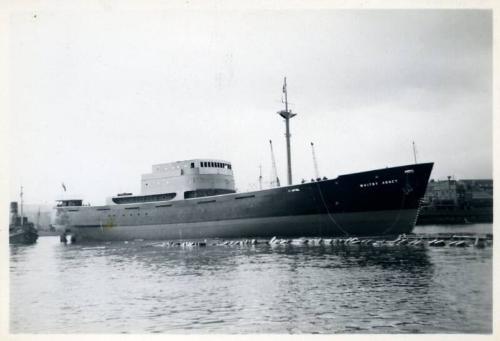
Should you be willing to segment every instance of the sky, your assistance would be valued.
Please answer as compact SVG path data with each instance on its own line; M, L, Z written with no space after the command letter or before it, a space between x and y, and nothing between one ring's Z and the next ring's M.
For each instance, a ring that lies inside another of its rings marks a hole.
M269 139L273 140L278 173L283 184L286 180L286 147L283 121L276 113L282 109L282 81L287 76L289 107L298 115L291 120L293 182L315 177L310 142L314 142L320 175L332 178L342 174L414 163L412 140L416 145L418 162L435 162L432 178L492 178L492 11L486 10L179 10L146 11L19 11L11 13L9 27L9 158L10 200L18 200L20 186L24 185L25 201L32 204L51 204L63 194L61 183L65 183L69 194L95 204L103 204L106 198L120 192L140 193L140 175L150 172L153 164L196 158L214 158L231 161L238 191L257 189L261 164L265 187L272 173Z

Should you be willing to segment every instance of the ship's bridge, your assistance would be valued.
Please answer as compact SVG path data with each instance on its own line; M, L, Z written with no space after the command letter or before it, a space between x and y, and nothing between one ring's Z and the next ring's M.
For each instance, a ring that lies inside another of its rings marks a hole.
M231 164L225 160L205 159L195 159L193 160L179 161L170 163L158 164L152 166L152 173L142 174L141 187L141 195L173 193L177 193L174 199L185 199L204 196L231 193L235 192L233 173Z
M153 165L151 173L143 174L141 180L141 195L131 195L131 193L124 193L112 198L112 201L117 204L140 202L171 200L178 200L215 195L234 193L235 189L232 167L230 162L216 159L194 159Z

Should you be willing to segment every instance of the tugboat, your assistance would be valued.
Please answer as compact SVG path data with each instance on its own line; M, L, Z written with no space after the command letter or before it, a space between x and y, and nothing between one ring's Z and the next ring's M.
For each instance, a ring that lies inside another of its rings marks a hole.
M9 244L32 244L36 242L38 238L38 232L33 223L28 221L27 217L23 217L23 190L21 186L21 198L20 215L18 215L18 202L10 202L10 213L9 236Z
M141 176L141 194L123 193L110 198L105 206L84 206L80 198L58 200L53 225L61 234L61 242L68 234L78 241L102 241L144 239L156 240L220 238L235 238L323 236L377 236L410 233L415 225L421 200L426 190L433 163L421 163L342 175L334 179L319 179L294 185L292 178L290 136L290 119L297 115L287 108L286 78L283 90L285 97L285 109L277 112L285 121L287 148L287 186L242 193L236 193L232 165L229 161L216 159L194 159L153 165L152 172Z

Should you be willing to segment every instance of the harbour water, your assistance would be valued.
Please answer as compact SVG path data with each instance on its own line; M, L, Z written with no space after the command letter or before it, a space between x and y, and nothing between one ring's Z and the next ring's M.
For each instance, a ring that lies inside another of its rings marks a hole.
M211 245L209 240L207 247L170 247L164 242L139 241L65 245L60 243L58 237L40 237L36 245L10 246L10 333L286 333L492 333L492 247L478 248L386 247L314 245L307 246L287 245L270 246L266 244L234 246ZM492 233L491 223L450 227L432 226L417 226L415 233L465 232Z

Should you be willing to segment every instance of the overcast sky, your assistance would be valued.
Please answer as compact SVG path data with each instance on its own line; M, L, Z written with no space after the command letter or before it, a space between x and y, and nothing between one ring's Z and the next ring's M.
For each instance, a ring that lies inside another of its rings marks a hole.
M270 181L271 161L268 139L273 140L280 179L286 183L286 156L283 120L275 113L283 107L281 102L283 77L287 75L290 106L299 115L291 120L293 177L295 182L315 176L309 142L314 141L321 175L331 178L347 173L413 163L412 141L416 141L418 162L436 162L432 177L442 179L449 175L459 178L492 178L492 11L458 10L335 11L330 10L259 11L173 11L19 12L11 16L10 29L10 182L10 200L17 200L20 184L25 187L25 200L29 203L51 203L62 193L61 182L65 183L69 192L95 204L103 204L106 197L124 191L139 192L141 174L150 172L152 164L195 158L218 158L232 162L239 191L258 188L259 165L262 165L264 181Z

